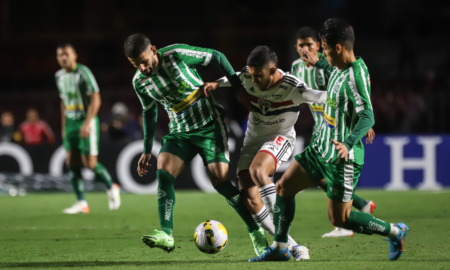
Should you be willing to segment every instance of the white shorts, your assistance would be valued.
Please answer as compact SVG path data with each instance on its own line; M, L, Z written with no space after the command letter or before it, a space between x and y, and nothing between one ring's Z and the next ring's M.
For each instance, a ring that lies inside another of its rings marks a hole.
M253 137L246 137L244 140L244 145L243 145L238 163L237 174L242 171L249 169L255 157L258 152L265 152L269 154L274 158L275 164L275 168L274 173L285 162L290 158L294 149L295 144L295 140L289 139L286 136L279 135L269 140L265 139L263 140Z

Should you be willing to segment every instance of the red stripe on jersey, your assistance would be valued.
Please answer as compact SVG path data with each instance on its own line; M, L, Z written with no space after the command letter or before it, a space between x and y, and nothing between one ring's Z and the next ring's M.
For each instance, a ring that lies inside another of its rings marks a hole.
M280 102L274 102L261 98L254 96L250 94L249 93L250 99L250 101L254 103L258 104L258 100L261 100L267 102L271 104L270 108L273 109L287 106L292 105L294 105L293 101L291 100Z

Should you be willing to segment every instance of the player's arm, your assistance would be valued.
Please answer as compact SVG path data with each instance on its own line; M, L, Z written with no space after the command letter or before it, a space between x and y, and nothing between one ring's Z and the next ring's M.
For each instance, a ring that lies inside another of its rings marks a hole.
M93 118L97 115L101 105L101 99L100 94L99 92L95 92L90 95L89 94L90 102L87 112L87 115L82 126L80 130L80 134L83 138L87 138L89 137L90 129L90 123Z
M332 140L336 147L340 156L348 162L348 151L350 151L356 143L360 141L369 131L375 123L372 105L370 99L370 89L368 75L361 74L361 71L354 69L353 77L355 78L350 81L354 83L353 87L347 87L346 90L349 102L353 105L358 115L358 119L353 130L343 143Z
M147 169L150 165L149 162L151 158L151 155L153 144L156 128L158 112L156 101L152 99L149 95L145 94L145 89L136 80L133 84L135 91L141 102L143 109L142 116L143 114L143 131L144 135L143 142L143 152L138 162L137 173L142 177L147 173Z
M239 102L245 106L250 111L254 110L247 93L243 87L240 79L223 53L212 49L188 46L189 45L178 45L178 54L186 65L190 66L197 65L202 65L207 66L211 64L216 66L228 80L231 86L235 91L236 96ZM219 83L215 82L206 82L201 88L204 93L207 97L209 92L218 89Z
M63 101L62 98L60 103L61 117L61 136L64 140L65 134L65 124L66 120L65 113L65 106Z
M314 103L325 104L327 99L327 91L319 90L315 90L311 88L303 82L299 82L296 87L291 91L295 91L298 93L296 101L296 103L300 104L303 103Z
M307 49L303 49L305 50L301 50L306 54L306 56L302 56L302 60L307 63L311 66L315 66L319 69L323 69L327 80L328 80L331 74L333 69L329 64L325 57L319 57L319 56L312 53Z
M90 123L93 118L97 115L101 105L101 99L98 85L93 74L87 67L83 66L79 66L80 70L85 82L86 92L90 99L90 102L85 120L80 130L81 137L86 138L89 136L90 130Z

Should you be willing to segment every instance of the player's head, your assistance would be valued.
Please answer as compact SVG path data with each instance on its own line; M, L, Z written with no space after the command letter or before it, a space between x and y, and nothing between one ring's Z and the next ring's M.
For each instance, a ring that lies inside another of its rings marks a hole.
M327 60L331 66L335 66L343 57L344 52L352 52L355 39L354 31L351 25L346 21L342 19L336 18L332 18L325 21L320 31L319 36L322 42L323 52L324 56L326 56Z
M251 52L247 60L247 64L249 68L249 72L252 77L253 83L257 85L260 90L265 90L268 86L273 80L273 75L276 73L278 65L278 59L276 53L271 50L266 46L258 46Z
M156 47L152 45L149 38L142 34L138 34L131 35L125 40L124 47L124 52L126 56L133 66L141 71L143 74L147 76L151 75L156 68L158 63L158 56Z
M317 31L309 27L303 27L297 31L296 38L296 44L295 46L297 51L301 57L306 56L304 52L301 51L307 49L308 50L313 53L313 54L318 55L318 51L320 48L320 43Z
M39 120L39 114L37 110L33 108L29 108L31 109L28 109L26 114L26 118L28 122L35 122Z
M58 63L61 67L62 68L68 70L75 68L77 59L77 54L72 44L68 43L63 43L59 45L58 45L56 50Z

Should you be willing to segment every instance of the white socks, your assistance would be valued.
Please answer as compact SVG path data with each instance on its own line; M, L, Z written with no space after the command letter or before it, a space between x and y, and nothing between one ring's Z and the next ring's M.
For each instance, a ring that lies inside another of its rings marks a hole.
M280 250L282 250L288 248L289 244L288 243L278 242L274 241L272 245L273 247L274 248Z
M257 214L253 215L252 216L259 226L263 228L266 232L272 236L274 236L274 227L273 220L269 217L269 213L266 208L265 205Z
M397 226L394 224L390 224L391 228L389 235L388 233L388 238L392 239L397 237L398 233L399 235L399 230Z
M262 200L269 214L271 219L273 220L273 208L275 204L276 200L276 195L275 184L271 183L272 184L269 184L260 188L259 191L262 198Z

